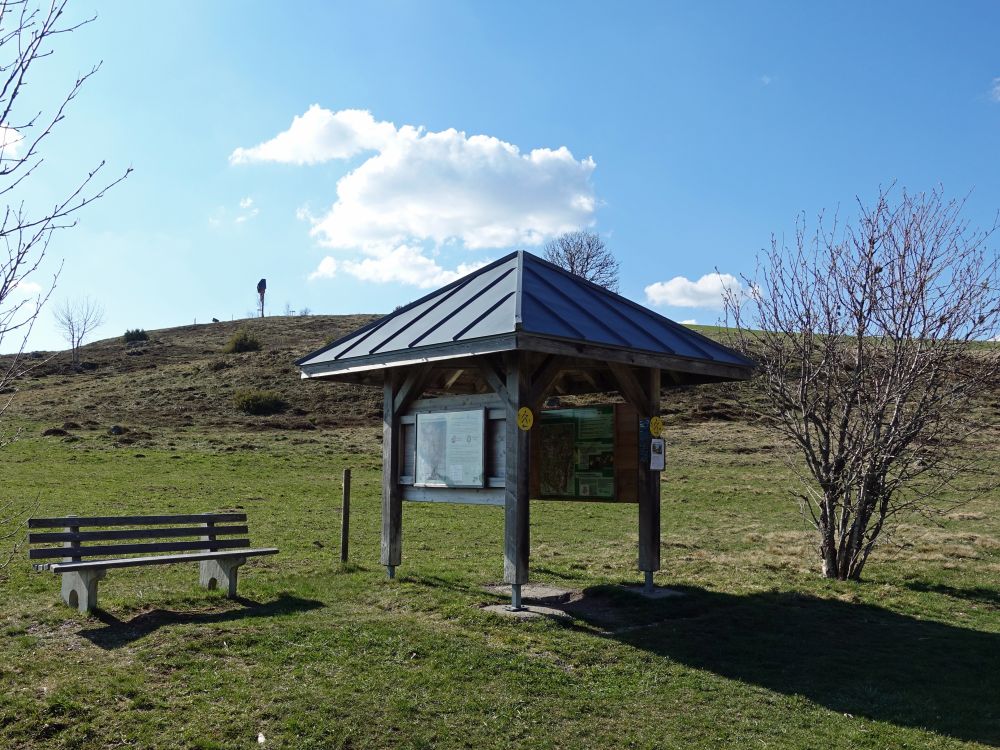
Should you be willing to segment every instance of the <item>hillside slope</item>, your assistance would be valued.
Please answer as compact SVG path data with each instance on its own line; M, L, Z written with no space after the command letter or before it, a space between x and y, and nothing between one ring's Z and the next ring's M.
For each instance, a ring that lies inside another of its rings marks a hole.
M66 422L106 426L118 424L139 431L176 426L199 426L234 429L267 427L305 429L327 425L348 425L375 420L380 416L381 394L366 388L301 380L293 360L374 319L372 315L275 317L258 320L211 323L148 331L150 340L143 345L127 347L120 336L85 345L81 351L82 370L73 369L67 352L34 354L38 366L20 382L11 417L54 425ZM248 417L235 409L232 402L235 392L247 388L273 390L289 403L289 410L275 417ZM245 326L264 344L261 351L236 354L222 353L233 333Z
M84 345L81 352L82 368L72 368L68 352L33 354L38 366L21 382L11 413L12 418L56 428L67 422L93 428L120 425L139 435L173 427L202 427L218 430L274 429L303 430L377 424L381 418L381 392L372 388L300 379L294 360L371 321L375 315L272 317L262 319L192 325L149 331L150 341L140 346L126 346L120 336ZM724 385L672 389L665 393L664 412L684 420L732 420L739 416L737 388ZM276 391L290 406L283 414L267 417L245 416L232 405L235 392L247 388ZM223 348L235 332L246 325L263 343L262 351L237 354L223 354Z

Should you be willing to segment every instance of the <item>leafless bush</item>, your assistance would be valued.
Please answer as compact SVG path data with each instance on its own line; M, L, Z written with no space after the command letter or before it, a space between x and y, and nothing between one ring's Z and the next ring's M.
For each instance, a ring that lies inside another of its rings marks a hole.
M72 361L74 365L80 364L80 349L87 336L104 323L104 311L102 306L88 297L75 300L67 300L54 311L55 318L64 337L71 346Z
M767 397L759 407L760 415L800 449L808 470L800 502L817 530L824 576L858 580L875 545L906 512L928 512L956 497L963 477L978 466L966 447L970 438L985 426L972 408L977 398L997 387L1000 364L997 348L985 343L1000 331L1000 300L997 251L988 246L997 224L985 230L972 229L962 215L963 201L945 201L940 191L915 195L902 191L898 198L883 190L872 208L859 204L859 217L847 226L827 225L821 216L813 232L800 220L792 248L773 239L771 249L758 257L757 271L744 290L729 290L725 308L738 346L759 362L759 378Z

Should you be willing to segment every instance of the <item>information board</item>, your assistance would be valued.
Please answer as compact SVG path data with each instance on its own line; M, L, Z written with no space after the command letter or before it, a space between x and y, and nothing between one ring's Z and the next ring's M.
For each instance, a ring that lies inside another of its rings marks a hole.
M484 487L484 456L485 412L484 408L461 411L418 413L416 420L416 474L414 484L418 486L437 487Z
M615 422L613 405L543 411L536 429L539 442L539 496L543 498L580 498L611 499L615 497Z

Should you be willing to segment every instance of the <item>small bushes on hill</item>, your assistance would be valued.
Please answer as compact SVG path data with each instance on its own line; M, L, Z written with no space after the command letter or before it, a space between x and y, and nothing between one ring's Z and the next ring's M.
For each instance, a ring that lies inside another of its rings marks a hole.
M232 367L231 363L223 359L217 359L212 361L207 365L207 369L213 372L218 372Z
M224 353L234 353L258 351L262 348L260 341L248 328L244 327L237 330L223 349Z
M252 389L245 389L237 392L232 401L238 410L246 414L263 416L275 414L285 411L289 405L276 392Z
M129 329L124 332L124 343L128 344L138 342L145 342L149 340L149 337L147 333L144 329L137 328L135 329Z

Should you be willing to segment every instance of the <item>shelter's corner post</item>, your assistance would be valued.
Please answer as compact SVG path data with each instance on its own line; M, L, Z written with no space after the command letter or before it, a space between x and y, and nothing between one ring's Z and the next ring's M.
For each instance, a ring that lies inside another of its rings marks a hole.
M661 567L660 551L661 547L661 512L660 471L650 469L651 446L647 444L640 449L641 463L639 470L639 536L638 567L644 576L644 588L648 593L654 590L653 576ZM643 386L647 397L648 409L641 417L652 422L654 417L660 417L661 371L657 368L651 368L646 371ZM653 435L651 429L645 439L650 441L661 436Z
M382 513L381 562L386 568L388 578L394 578L397 566L401 563L402 543L402 495L399 484L401 453L400 436L400 418L422 394L432 375L432 366L425 364L399 368L386 369L384 377Z
M505 369L506 453L505 486L504 581L512 585L511 609L516 611L523 608L521 600L521 586L528 582L530 545L529 534L529 451L530 430L518 425L518 411L523 406L530 406L530 389L523 355L512 353L504 357Z
M395 401L399 387L400 376L394 369L389 369L385 372L384 387L383 432L382 501L381 564L385 566L390 579L395 577L395 568L401 563L402 541L402 501L398 482L399 474L399 415L395 405Z
M644 444L640 445L637 488L638 510L638 569L643 573L645 590L650 593L653 589L653 576L660 568L660 472L651 469L651 431L647 431L640 436ZM630 366L611 362L609 368L622 395L638 412L640 420L652 421L660 415L661 370L657 368L642 368L637 372Z

